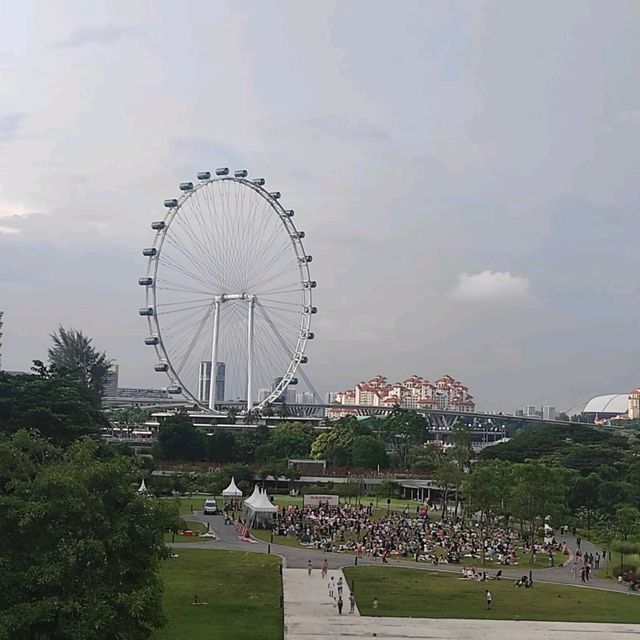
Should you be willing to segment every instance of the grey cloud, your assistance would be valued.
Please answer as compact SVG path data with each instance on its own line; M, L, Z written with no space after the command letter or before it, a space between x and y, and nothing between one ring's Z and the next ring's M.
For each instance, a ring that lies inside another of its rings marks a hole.
M12 114L0 115L0 141L7 141L12 140L18 137L22 122L27 115L23 113L10 113Z
M146 27L139 25L110 25L101 27L88 27L79 29L73 32L65 39L54 44L56 47L67 48L83 47L93 45L110 45L124 38L137 38L141 36Z

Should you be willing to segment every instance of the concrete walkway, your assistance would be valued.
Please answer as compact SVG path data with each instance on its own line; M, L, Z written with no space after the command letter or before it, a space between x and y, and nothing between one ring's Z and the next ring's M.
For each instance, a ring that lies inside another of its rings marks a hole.
M283 569L283 577L285 640L305 640L316 637L329 638L343 637L344 626L356 629L360 618L357 607L354 614L349 614L349 588L341 570L330 570L326 578L322 578L320 568L314 568L309 576L307 569ZM336 584L341 577L343 581L343 590L342 597L344 604L342 616L337 611L337 592L334 598L330 598L328 584L333 576ZM348 618L354 621L353 625L344 621Z

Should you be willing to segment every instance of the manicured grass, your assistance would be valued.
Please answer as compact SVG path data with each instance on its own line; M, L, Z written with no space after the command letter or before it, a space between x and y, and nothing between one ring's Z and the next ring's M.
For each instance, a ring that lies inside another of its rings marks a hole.
M199 522L195 521L185 520L184 525L185 530L189 530L193 532L194 535L184 535L181 533L174 536L170 533L165 533L164 540L166 542L174 542L176 543L187 542L210 541L210 538L203 538L199 536L206 532L206 526Z
M360 612L364 615L437 618L544 620L557 621L640 623L640 598L628 594L537 582L532 589L515 588L512 580L490 581L483 583L461 580L450 574L394 568L366 567L349 567L343 570L350 586L355 579L355 595ZM491 612L485 609L485 591L488 587L494 597ZM374 612L372 604L374 598L378 598L378 609Z
M594 573L597 578L608 579L617 582L618 580L616 576L614 576L614 569L620 569L621 556L619 552L611 551L611 561L608 565L601 563L601 568ZM637 554L624 554L623 561L624 565L634 565L640 567L640 556Z
M282 612L280 605L282 586L279 568L280 558L254 553L214 550L185 550L178 550L178 557L165 561L162 571L164 586L163 606L168 622L164 628L154 633L153 640L255 640L281 640L283 636ZM198 595L198 601L207 605L193 605L194 595Z

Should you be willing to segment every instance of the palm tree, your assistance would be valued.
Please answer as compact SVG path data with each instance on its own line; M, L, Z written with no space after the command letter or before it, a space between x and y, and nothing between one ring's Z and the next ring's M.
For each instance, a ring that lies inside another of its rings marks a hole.
M111 365L111 361L106 356L106 352L98 352L92 345L92 340L86 336L80 331L59 326L56 332L50 334L54 345L48 349L48 356L50 368L63 375L68 375L74 377L82 388L86 389L95 404L99 405L102 397L107 373Z

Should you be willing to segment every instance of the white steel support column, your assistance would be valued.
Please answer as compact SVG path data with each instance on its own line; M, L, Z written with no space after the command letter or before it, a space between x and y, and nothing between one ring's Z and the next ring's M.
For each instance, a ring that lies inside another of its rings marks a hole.
M218 399L216 397L216 378L217 368L219 332L220 316L220 308L222 301L221 297L216 297L214 301L213 328L211 360L211 368L209 394L209 409L213 411L215 408L215 404Z
M253 404L253 359L254 337L254 311L256 298L252 295L249 299L249 303L247 329L247 411L251 411Z

